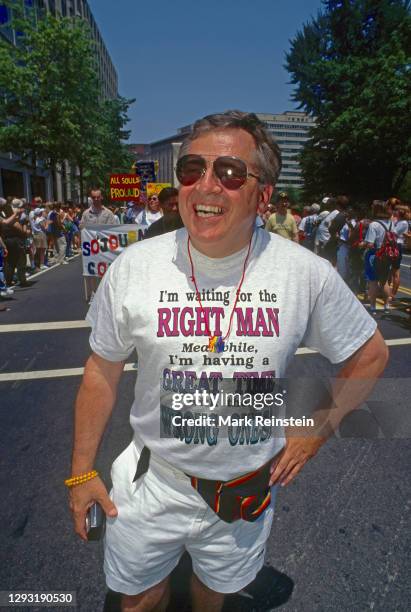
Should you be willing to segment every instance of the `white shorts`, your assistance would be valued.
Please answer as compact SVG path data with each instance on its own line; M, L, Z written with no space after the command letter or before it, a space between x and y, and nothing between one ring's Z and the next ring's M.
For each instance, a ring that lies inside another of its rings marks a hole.
M105 554L104 569L109 589L128 595L136 595L159 583L173 572L185 550L191 555L194 572L201 582L211 589L221 593L235 593L252 582L264 563L265 548L272 524L276 487L272 487L272 503L254 523L241 520L230 523L222 522L192 486L187 476L151 453L149 471L133 483L140 452L134 440L113 463L111 496L118 510L118 515L115 519L108 518L105 540Z

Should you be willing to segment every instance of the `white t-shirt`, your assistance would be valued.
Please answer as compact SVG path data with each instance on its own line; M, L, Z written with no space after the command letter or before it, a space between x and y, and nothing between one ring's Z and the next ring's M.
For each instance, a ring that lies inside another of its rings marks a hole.
M135 221L136 224L145 225L148 227L153 223L161 218L163 215L161 211L156 212L152 212L148 209L144 209L136 216Z
M350 225L353 228L357 225L355 220L351 220L349 225L347 222L342 228L339 233L339 237L343 242L348 243L348 241L350 233Z
M92 328L90 343L92 350L104 359L115 362L126 360L135 347L138 355L138 373L130 418L135 433L151 450L173 465L189 474L205 478L227 480L259 467L275 455L284 445L282 428L268 436L262 429L253 440L245 435L232 439L220 437L214 428L197 427L181 437L160 438L160 418L165 428L171 412L167 400L172 391L210 388L215 393L222 377L244 386L251 378L284 377L288 365L301 342L319 351L335 364L347 359L375 333L376 324L329 263L292 242L265 231L255 231L239 302L234 312L230 336L226 340L226 352L208 353L208 331L203 319L208 316L210 333L223 336L227 333L235 295L242 273L246 250L221 259L208 258L191 247L195 275L204 312L196 299L187 250L187 230L182 229L131 245L113 263L103 278L87 316ZM204 409L189 408L191 412L204 413Z
M372 221L369 226L365 238L365 242L368 243L373 244L376 249L379 249L382 245L384 240L385 232L385 227L388 231L393 229L393 225L391 221L385 219L385 220Z
M45 230L46 218L41 215L39 215L35 217L34 218L31 225L32 227L33 234L41 234L45 233Z
M338 215L340 211L337 209L329 213L319 225L316 234L316 242L327 243L330 238L329 228L334 218Z
M312 238L314 234L314 230L315 230L318 217L318 214L315 213L302 218L298 227L299 230L306 233L306 238Z
M404 244L404 234L408 232L408 221L404 220L399 220L394 226L393 230L395 233L397 237L397 243L400 244Z
M33 224L35 220L35 217L34 210L31 210L28 217L29 219L30 224L33 230Z

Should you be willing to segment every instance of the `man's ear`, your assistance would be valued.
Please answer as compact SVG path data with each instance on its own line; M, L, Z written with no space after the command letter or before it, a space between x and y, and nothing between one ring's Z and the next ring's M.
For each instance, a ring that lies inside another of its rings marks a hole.
M257 207L257 212L264 213L266 210L271 198L273 191L274 187L271 185L264 185L262 189L260 189L260 196L259 201Z

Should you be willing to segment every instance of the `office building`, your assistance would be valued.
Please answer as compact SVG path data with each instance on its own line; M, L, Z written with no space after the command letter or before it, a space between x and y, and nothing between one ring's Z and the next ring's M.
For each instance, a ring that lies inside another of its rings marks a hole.
M282 162L282 170L277 185L278 190L284 189L288 186L292 186L296 188L303 188L303 181L300 166L296 157L300 153L309 137L309 129L315 125L315 120L304 112L296 111L287 111L281 114L275 114L257 113L258 118L264 123L268 131L273 135L281 150Z
M96 48L98 72L103 97L108 98L115 98L118 94L118 79L116 70L105 45L102 37L93 15L89 6L87 0L28 0L31 4L36 6L38 10L46 10L56 16L67 17L79 17L87 21L90 27L92 36L96 44Z
M73 177L72 170L67 162L52 175L50 171L45 170L39 161L35 177L31 171L21 165L17 156L11 153L0 152L0 196L4 197L10 195L21 197L31 200L34 196L39 195L45 200L55 200L78 199L78 192L76 188L72 189ZM49 12L58 17L78 17L87 21L90 27L92 36L95 42L98 74L101 87L100 95L104 98L110 99L118 96L118 80L117 73L88 4L87 0L23 0L27 11L34 11L37 20L45 12ZM4 6L0 0L0 35L11 44L16 45L16 33L9 24L10 20L10 10Z

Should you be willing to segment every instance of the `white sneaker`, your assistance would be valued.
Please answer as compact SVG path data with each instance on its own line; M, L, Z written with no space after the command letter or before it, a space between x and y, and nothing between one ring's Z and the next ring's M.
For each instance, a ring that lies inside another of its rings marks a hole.
M8 295L12 295L14 294L14 290L11 288L9 287L5 289L5 291L7 294Z

